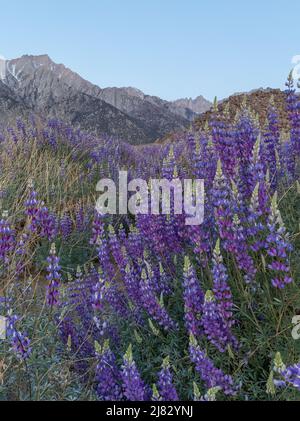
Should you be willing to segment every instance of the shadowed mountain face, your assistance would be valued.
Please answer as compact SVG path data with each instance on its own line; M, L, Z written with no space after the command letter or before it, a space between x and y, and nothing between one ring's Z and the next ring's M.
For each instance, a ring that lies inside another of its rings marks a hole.
M134 144L150 143L173 131L186 128L199 112L201 107L190 109L186 102L168 102L156 97L149 96L134 88L107 88L103 89L85 80L61 64L54 63L47 55L37 56L25 56L6 62L6 70L2 85L6 86L9 91L0 91L1 97L0 101L5 109L5 98L10 98L6 105L10 116L25 116L29 113L35 113L43 117L54 117L69 122L73 125L97 134L107 134L127 141ZM208 103L204 105L203 111L207 111ZM15 100L15 110L13 105Z
M28 119L33 112L30 107L26 106L20 97L11 89L7 86L0 80L0 125L6 125L10 123L15 122L17 116L18 117Z

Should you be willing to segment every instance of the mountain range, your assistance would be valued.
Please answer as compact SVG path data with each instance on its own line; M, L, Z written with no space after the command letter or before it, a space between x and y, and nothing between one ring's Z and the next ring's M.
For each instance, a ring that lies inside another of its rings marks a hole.
M146 95L141 91L132 87L118 88L114 87L102 88L89 82L63 65L54 63L48 55L25 55L19 58L5 61L0 78L0 123L4 124L19 117L27 119L31 114L43 118L56 118L69 123L74 127L78 127L98 135L108 135L135 144L151 143L165 136L171 132L187 128L195 118L211 108L211 103L201 96L194 99L189 98L167 101L155 96Z

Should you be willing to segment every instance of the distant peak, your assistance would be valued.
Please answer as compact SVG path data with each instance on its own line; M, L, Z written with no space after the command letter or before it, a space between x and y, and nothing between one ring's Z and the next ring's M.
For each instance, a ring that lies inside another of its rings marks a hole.
M20 63L24 64L31 63L37 65L48 65L55 64L47 54L36 55L32 55L24 54L26 55L22 55L21 57L10 60L11 63Z

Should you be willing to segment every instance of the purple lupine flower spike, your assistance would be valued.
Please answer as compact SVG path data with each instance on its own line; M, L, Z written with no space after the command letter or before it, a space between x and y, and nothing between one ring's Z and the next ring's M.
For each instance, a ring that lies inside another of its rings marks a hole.
M194 269L190 262L189 256L186 256L184 261L183 284L184 291L183 294L185 309L185 317L186 327L189 332L196 336L202 332L201 321L202 309L203 311L204 294L201 288Z
M29 358L32 350L30 345L32 345L28 337L17 329L16 324L19 318L18 316L12 314L12 310L10 308L8 311L6 331L7 336L10 340L11 344L11 348L16 355L18 359L23 360L23 361Z
M47 303L50 307L57 306L59 302L59 290L61 278L59 262L59 258L56 254L56 249L55 244L51 244L50 254L47 260L48 264L47 269L48 274L46 278L49 283L47 290Z
M109 346L109 342L105 341L102 349L96 341L95 346L95 352L97 360L97 364L95 374L95 380L97 384L96 388L96 392L98 397L101 401L120 401L123 397L121 383L121 374L116 364L116 358L114 354L111 350Z
M29 190L29 194L28 198L25 203L26 210L25 211L26 214L29 218L29 230L33 232L34 232L38 229L38 225L40 206L40 201L38 200L38 196L36 191L34 189L34 185L32 180L30 180L28 184Z
M228 375L224 374L222 370L215 367L212 361L200 348L194 336L190 334L190 342L189 351L191 360L195 365L196 370L200 375L206 386L209 389L213 387L218 387L222 390L224 394L229 395L234 395L236 391L232 377Z
M145 269L143 269L140 282L141 298L142 304L145 309L154 320L161 326L166 330L172 330L177 328L176 324L170 317L167 311L157 298L155 292L152 287Z
M60 225L61 232L62 236L64 239L68 239L72 233L73 225L72 219L70 217L68 213L64 213L63 217L61 218Z
M228 284L228 276L227 271L223 263L223 258L221 254L220 245L220 240L218 239L213 255L213 291L221 313L228 327L231 327L235 323L232 318L232 314L233 304L231 290Z
M207 291L205 296L205 300L203 305L203 309L202 324L206 335L212 344L221 352L225 352L229 346L237 347L237 341L231 332L230 328L227 322L222 313L222 309L221 309L216 301L212 291Z
M132 355L132 346L130 345L123 359L122 373L121 374L123 385L123 389L124 395L128 401L143 401L147 400L148 396L148 392L146 386L141 378Z
M159 373L159 379L157 385L157 389L161 398L161 400L166 401L177 401L179 400L176 389L175 388L173 384L173 380L172 375L170 370L170 366L169 357L166 357L163 361L162 368L160 372Z
M15 246L15 234L8 221L8 211L4 211L2 215L2 219L0 221L0 264L1 262L5 264L9 263L9 256L10 254L13 250Z
M288 254L292 248L289 242L285 227L282 220L280 212L277 205L277 193L275 193L272 200L271 211L267 225L269 230L269 234L266 240L266 250L269 257L268 269L272 272L272 277L271 283L276 288L283 289L286 285L290 284L293 280L290 274L290 268Z

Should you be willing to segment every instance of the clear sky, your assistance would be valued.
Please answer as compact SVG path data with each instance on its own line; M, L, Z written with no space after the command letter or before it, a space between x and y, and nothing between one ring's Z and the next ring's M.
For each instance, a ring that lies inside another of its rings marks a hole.
M24 54L48 54L55 61L65 65L101 87L114 86L134 86L150 94L157 95L165 99L174 99L180 97L194 97L201 94L211 100L216 94L220 99L233 93L261 87L283 87L287 75L292 66L292 56L300 54L300 0L294 0L103 0L0 0L0 54L7 58L14 58Z

